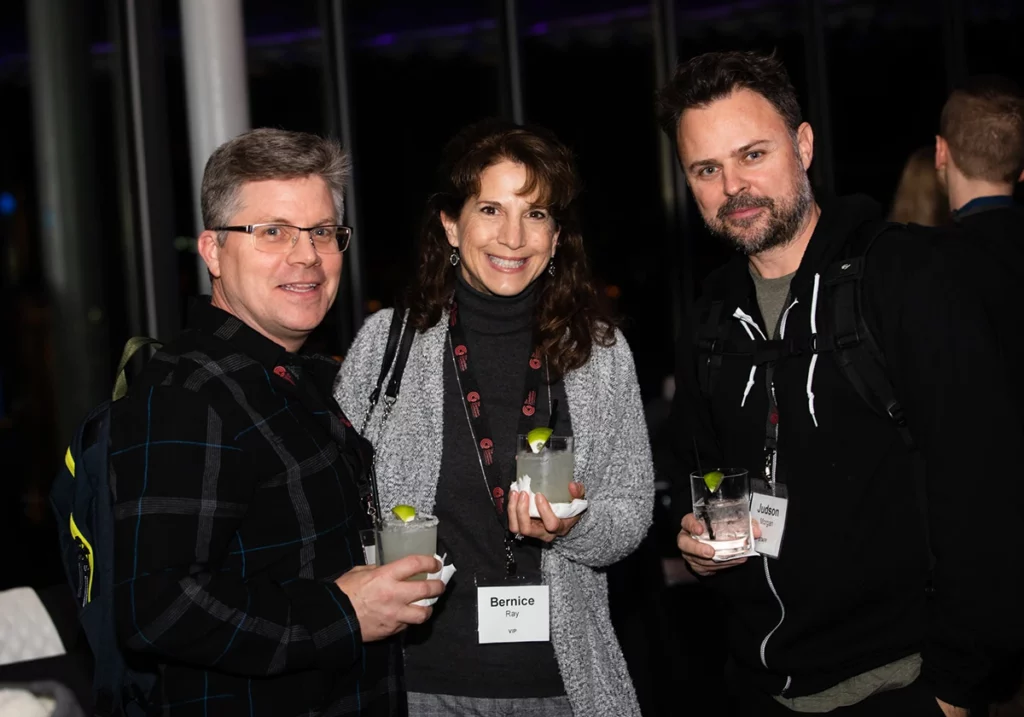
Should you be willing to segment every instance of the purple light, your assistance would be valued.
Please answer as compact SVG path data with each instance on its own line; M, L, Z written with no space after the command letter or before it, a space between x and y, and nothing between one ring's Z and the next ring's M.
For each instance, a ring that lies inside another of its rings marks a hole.
M496 30L497 23L494 17L450 25L393 31L353 40L356 46L374 48L389 47L405 41L419 41L466 36L476 33ZM624 21L640 21L650 17L650 5L637 4L606 12L576 14L551 20L534 22L525 29L524 36L536 37L558 31L613 24ZM728 2L712 2L704 7L680 10L680 18L689 24L715 21L753 10L794 5L796 0L732 0ZM278 46L318 40L323 37L320 28L314 27L292 31L247 36L246 41L250 47ZM29 60L28 52L0 53L0 67L12 64L27 64ZM93 55L107 55L115 52L112 42L93 43L90 49ZM844 0L825 0L830 4L836 4Z
M247 38L247 44L253 47L282 45L311 40L315 40L321 38L321 32L319 28L309 28L301 30L254 36Z
M366 43L366 45L372 47L382 47L392 45L395 41L395 37L394 33L385 33L371 38Z

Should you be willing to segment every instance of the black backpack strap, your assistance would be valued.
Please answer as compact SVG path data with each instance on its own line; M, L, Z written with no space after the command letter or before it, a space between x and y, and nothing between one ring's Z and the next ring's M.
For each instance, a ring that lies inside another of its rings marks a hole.
M907 446L913 449L914 443L906 422L904 414L888 376L885 359L864 318L862 294L862 283L867 256L877 238L896 225L885 223L873 231L865 232L862 239L853 242L847 257L831 264L823 278L823 284L830 295L831 317L831 336L820 335L812 338L812 351L833 351L838 366L856 391L870 407L880 414L887 416L893 421Z
M379 400L381 391L398 349L403 322L403 313L396 308L393 313L389 329L389 334L383 357L382 364L375 388L370 397L371 408L376 405Z
M416 331L408 326L403 333L404 312L395 307L393 314L381 367L374 391L370 394L369 405L365 414L361 432L365 432L372 414L381 397L385 382L390 371L391 378L384 394L386 407L390 408L397 398L405 368Z
M407 327L403 334L400 346L395 361L393 371L384 396L386 404L393 403L397 398L405 368L410 352L413 339L415 335L415 330L411 327Z
M729 316L724 310L724 300L713 300L696 332L695 341L698 356L697 367L699 389L704 396L708 397L712 395L725 351L725 346L730 330Z
M398 396L405 368L416 332L414 328L406 324L403 331L405 312L396 307L393 312L381 367L375 388L371 395L360 432L365 435L372 414L380 399L385 380L390 372L391 378L384 393L384 411L380 428L382 432ZM374 449L368 470L369 496L368 513L375 526L379 525L381 501L379 495L379 484L376 473L376 461L378 453Z

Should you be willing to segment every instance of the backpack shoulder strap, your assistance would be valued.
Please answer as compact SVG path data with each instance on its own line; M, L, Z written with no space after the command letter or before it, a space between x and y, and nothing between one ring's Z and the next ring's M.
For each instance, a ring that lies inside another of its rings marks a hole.
M839 367L856 391L873 410L890 418L896 426L908 447L913 447L913 440L907 426L902 407L897 399L888 375L884 355L865 321L863 308L862 283L868 253L876 240L886 232L901 225L886 222L861 233L849 245L845 257L833 263L827 270L822 282L830 294L832 336L819 338L817 350L832 350Z
M416 331L412 327L404 326L405 312L395 307L389 327L389 333L376 385L369 399L369 403L364 418L361 433L365 432L372 414L381 397L382 389L384 393L386 407L394 402L399 392L402 378ZM385 391L384 385L390 372L391 378Z
M708 398L712 395L725 351L725 344L730 332L729 318L723 298L713 298L710 303L706 312L701 312L700 322L696 328L694 339L697 356L697 373L699 389L702 395Z
M117 367L114 388L112 394L112 400L116 401L126 395L127 391L127 381L125 372L128 364L132 358L143 347L151 345L158 349L164 345L158 340L142 336L136 336L129 338L125 345L119 362Z
M399 343L403 325L403 313L396 307L393 312L389 328L389 333L383 356L381 368L377 379L376 386L370 397L371 407L376 405L380 398L380 394L399 347Z

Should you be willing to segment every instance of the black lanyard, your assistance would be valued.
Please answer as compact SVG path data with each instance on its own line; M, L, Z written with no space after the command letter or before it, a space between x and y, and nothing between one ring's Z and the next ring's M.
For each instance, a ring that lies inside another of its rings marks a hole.
M464 330L459 319L458 304L453 299L449 316L449 346L454 364L468 422L484 480L495 511L496 517L503 531L506 559L506 571L510 576L516 573L516 564L505 516L505 497L507 489L503 484L499 469L494 460L494 450L493 435L483 407L483 397L471 367L471 360ZM534 349L530 357L525 379L523 399L519 416L519 434L526 434L537 425L533 419L536 412L538 395L542 377L543 363L538 349Z

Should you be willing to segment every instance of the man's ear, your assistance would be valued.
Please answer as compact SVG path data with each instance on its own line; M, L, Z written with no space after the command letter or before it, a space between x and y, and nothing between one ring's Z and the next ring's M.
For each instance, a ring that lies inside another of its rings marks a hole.
M797 128L797 146L800 158L805 171L809 169L813 160L814 148L814 136L811 124L804 122Z
M206 263L208 270L213 278L219 278L221 273L220 262L219 264L221 246L217 239L217 232L210 230L204 230L199 236L197 242L197 248L200 255Z
M948 144L944 138L939 135L936 135L935 154L935 167L937 171L941 171L945 170L949 160L949 151Z

